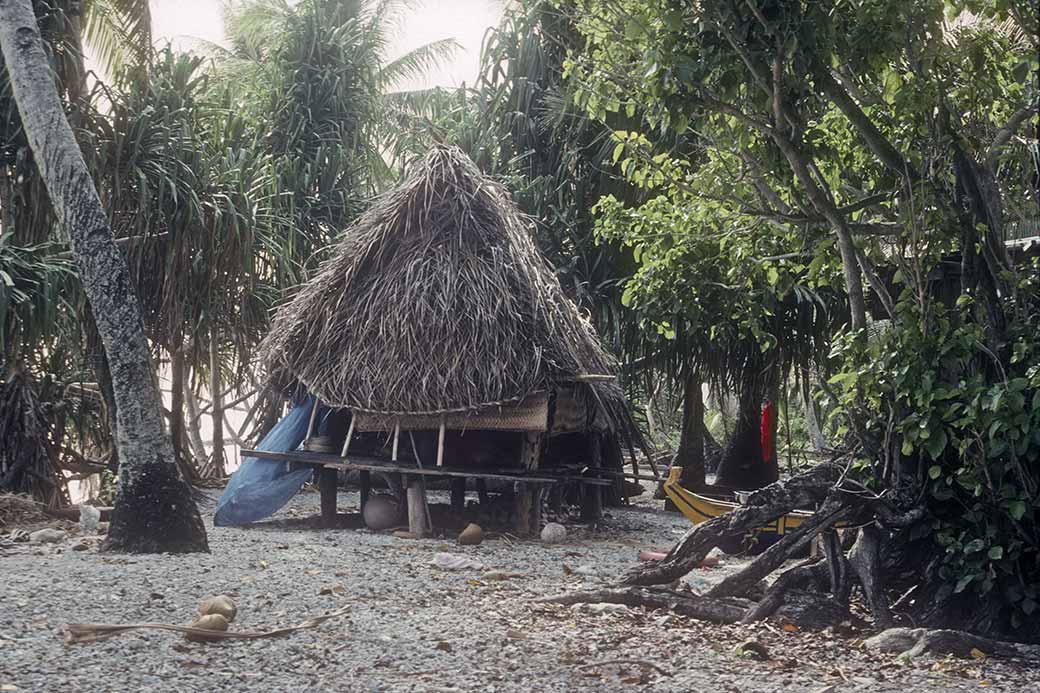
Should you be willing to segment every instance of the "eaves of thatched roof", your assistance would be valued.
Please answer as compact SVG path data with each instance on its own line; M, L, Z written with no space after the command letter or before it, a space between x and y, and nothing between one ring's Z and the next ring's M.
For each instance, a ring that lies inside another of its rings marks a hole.
M490 405L520 401L529 394L581 380L583 376L613 374L615 367L586 319L564 293L555 274L537 249L524 221L504 190L483 175L457 147L436 147L400 186L384 196L348 231L333 254L314 277L277 314L262 349L272 380L283 386L301 384L329 406L392 414L425 414L479 410ZM599 382L584 386L607 408L620 416L624 397L616 383Z

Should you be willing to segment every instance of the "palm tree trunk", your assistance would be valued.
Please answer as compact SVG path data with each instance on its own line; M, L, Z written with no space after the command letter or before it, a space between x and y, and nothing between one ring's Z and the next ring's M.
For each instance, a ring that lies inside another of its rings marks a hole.
M106 548L139 552L187 552L208 550L205 529L187 483L178 475L171 447L163 429L162 404L127 263L116 247L110 225L58 97L31 0L0 0L0 44L23 126L58 219L69 236L72 254L109 361L117 407L118 448L120 453L119 485Z
M703 490L706 484L705 477L704 405L700 377L693 369L689 369L684 382L684 397L682 423L679 448L677 452L675 464L682 466L681 482L684 487L696 491Z

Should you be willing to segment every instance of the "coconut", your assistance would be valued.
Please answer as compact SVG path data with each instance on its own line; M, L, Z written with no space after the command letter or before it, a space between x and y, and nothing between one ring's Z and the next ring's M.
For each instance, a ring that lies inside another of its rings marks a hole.
M228 623L233 621L237 613L237 608L233 600L229 597L225 595L218 595L206 599L201 602L199 606L199 612L200 616L205 616L214 614L218 614L224 617Z
M545 525L541 532L541 541L548 543L558 543L562 542L566 539L567 533L566 529L562 524L551 522Z
M197 617L190 625L191 627L204 630L215 631L227 631L229 623L227 619L221 614L217 613L213 613ZM211 641L221 639L197 633L186 633L185 637L190 640L197 641Z
M478 545L482 543L483 539L483 533L482 528L478 525L470 522L458 536L458 544L463 545Z

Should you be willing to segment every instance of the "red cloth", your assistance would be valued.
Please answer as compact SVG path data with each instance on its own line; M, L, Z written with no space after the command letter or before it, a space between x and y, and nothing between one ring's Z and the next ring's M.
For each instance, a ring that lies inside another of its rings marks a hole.
M767 402L762 411L761 426L761 440L762 458L763 462L769 462L773 455L774 444L773 437L773 425L775 414L775 407L772 401Z

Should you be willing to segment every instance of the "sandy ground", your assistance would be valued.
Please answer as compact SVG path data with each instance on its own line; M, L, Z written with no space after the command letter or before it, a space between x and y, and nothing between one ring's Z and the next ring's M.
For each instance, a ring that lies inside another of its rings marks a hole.
M865 653L857 636L786 631L774 624L716 626L658 612L599 606L566 607L534 603L538 597L608 583L634 562L639 548L668 546L687 526L681 517L660 512L648 499L632 509L613 510L598 528L573 526L566 542L557 546L492 537L478 547L460 547L447 539L411 540L360 530L306 530L283 520L317 514L317 493L302 493L271 523L247 529L210 527L211 554L183 556L124 556L72 550L78 538L47 546L20 544L0 552L0 691L495 691L608 690L794 692L897 691L910 693L957 690L1040 691L1040 672L1013 661L924 659L911 662ZM63 646L61 632L64 622L158 622L187 624L201 599L220 592L233 596L240 609L233 630L264 630L346 607L345 615L278 639L195 644L169 632L137 631L100 642ZM437 552L461 554L481 562L482 567L453 572L430 565ZM753 636L767 647L771 659L757 662L737 654L736 647ZM712 582L740 564L733 559L690 576L696 587ZM340 492L340 511L356 510L357 494ZM524 576L499 581L485 575L490 571L519 572Z

